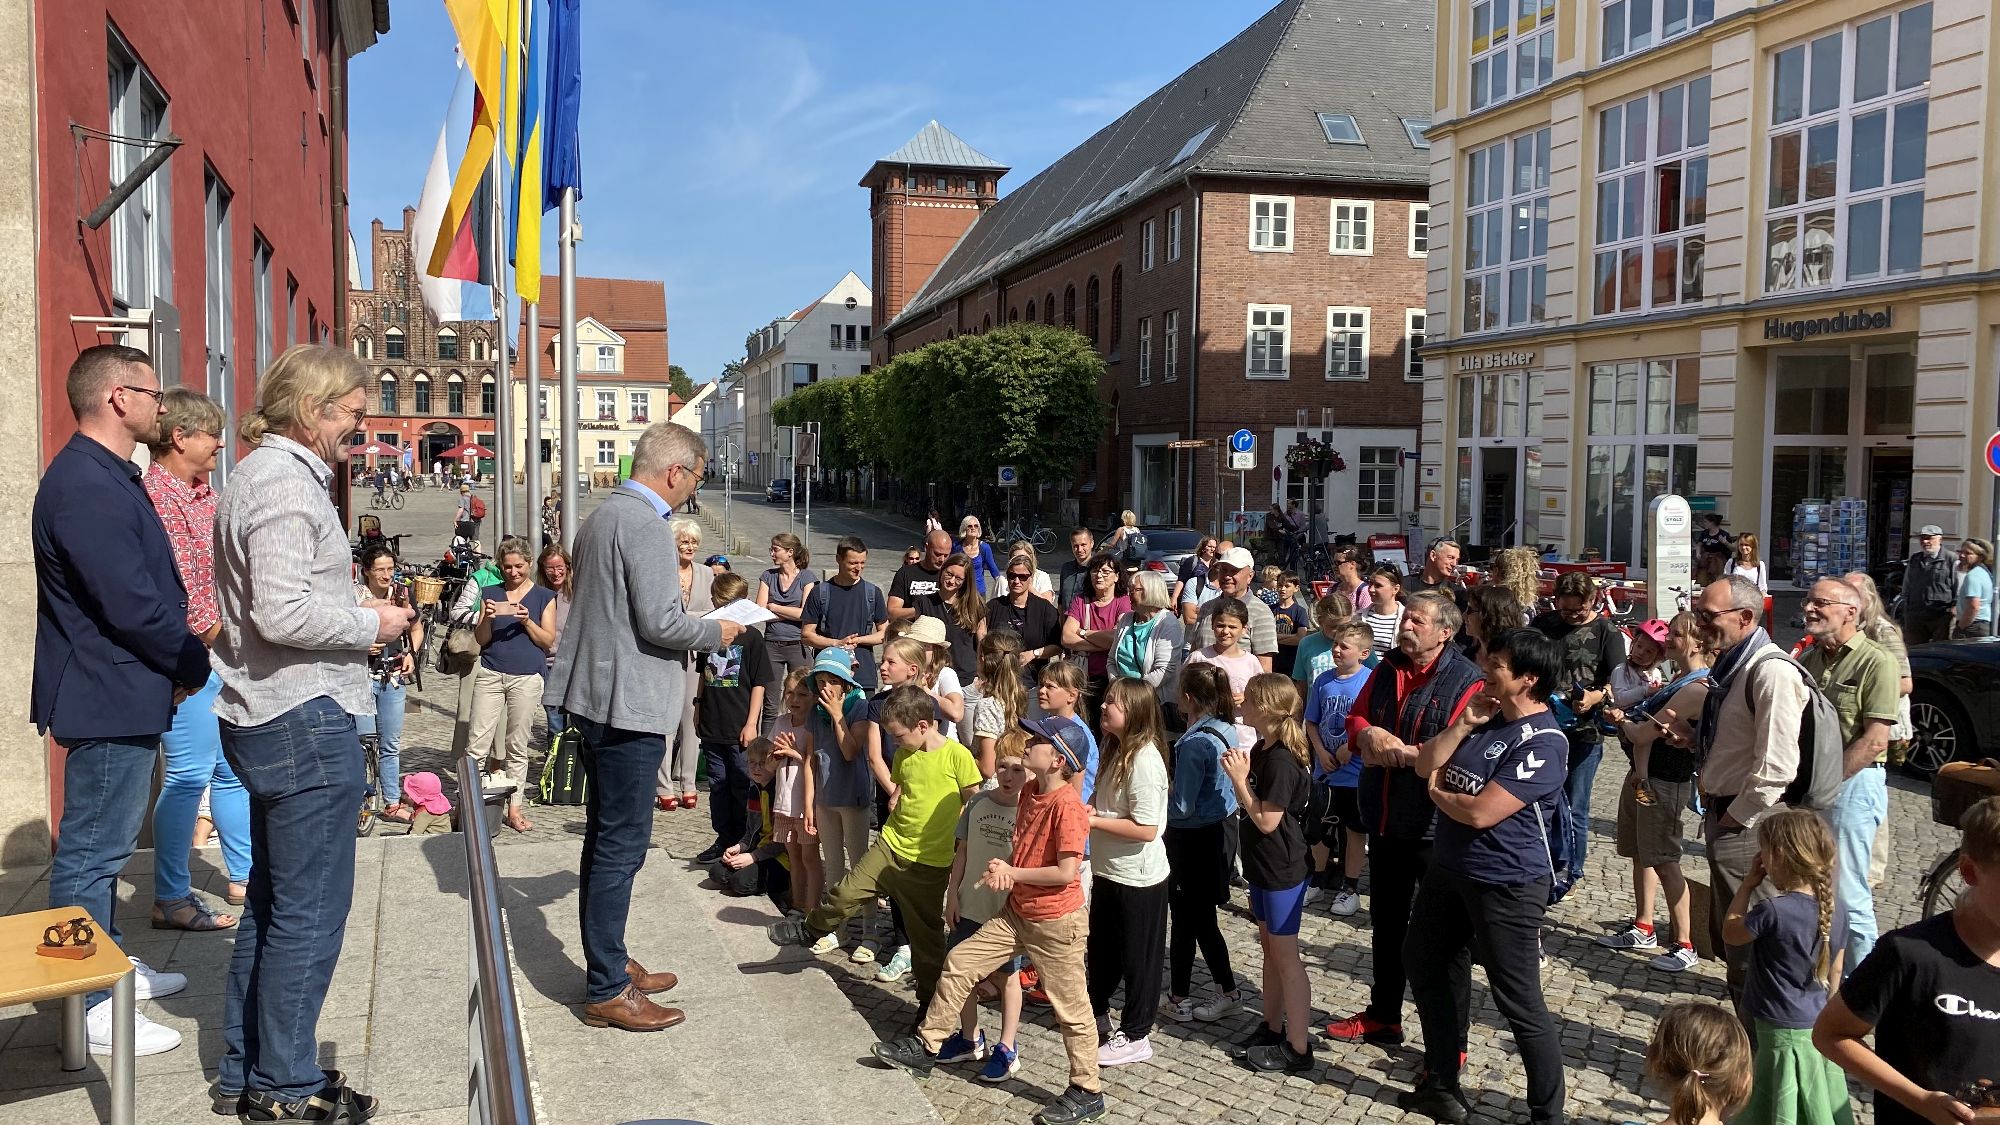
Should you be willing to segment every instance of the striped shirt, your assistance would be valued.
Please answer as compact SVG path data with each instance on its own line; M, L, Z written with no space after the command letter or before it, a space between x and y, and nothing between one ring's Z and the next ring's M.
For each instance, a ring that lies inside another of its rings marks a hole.
M367 653L375 638L378 617L371 609L356 606L351 583L351 549L339 515L329 497L330 469L317 455L295 441L271 434L234 469L218 503L215 538L215 578L222 623L210 660L224 682L214 713L231 724L247 727L264 723L323 695L354 716L375 714L367 675Z

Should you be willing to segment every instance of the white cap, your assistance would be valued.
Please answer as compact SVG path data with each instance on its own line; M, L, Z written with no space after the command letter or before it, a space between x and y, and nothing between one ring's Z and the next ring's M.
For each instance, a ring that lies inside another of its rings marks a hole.
M1229 551L1224 552L1215 559L1211 566L1224 565L1240 570L1252 569L1254 565L1254 559L1252 555L1247 549L1240 547L1232 547Z

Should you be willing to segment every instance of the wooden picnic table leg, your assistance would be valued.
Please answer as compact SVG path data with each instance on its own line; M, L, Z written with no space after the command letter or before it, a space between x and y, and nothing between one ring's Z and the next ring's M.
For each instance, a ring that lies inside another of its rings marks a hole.
M84 1069L87 1063L88 1052L85 998L84 993L63 997L62 1006L62 1021L60 1038L61 1056L61 1068L65 1071L78 1071Z
M111 1095L110 1125L135 1125L136 972L129 972L118 979L113 988L113 1048L110 1079Z

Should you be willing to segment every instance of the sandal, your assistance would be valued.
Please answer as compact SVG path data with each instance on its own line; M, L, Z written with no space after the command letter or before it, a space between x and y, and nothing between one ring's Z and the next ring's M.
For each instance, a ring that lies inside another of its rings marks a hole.
M693 809L697 808L699 801L698 795L693 793L689 793L684 795L679 799L680 807L687 809Z
M518 812L518 810L503 818L503 823L517 833L524 834L533 829L534 825Z
M156 901L152 909L151 924L154 929L169 929L193 932L210 932L234 928L238 923L236 916L215 911L191 892L180 899L167 902Z
M385 807L379 814L382 819L399 823L408 824L412 823L414 819L414 812L410 806L399 801Z

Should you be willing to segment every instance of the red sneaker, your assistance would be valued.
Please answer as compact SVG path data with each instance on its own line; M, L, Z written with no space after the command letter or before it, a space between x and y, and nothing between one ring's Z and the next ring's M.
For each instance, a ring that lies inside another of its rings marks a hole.
M1401 1025L1379 1022L1364 1012L1353 1016L1333 1021L1325 1026L1325 1034L1332 1039L1348 1042L1361 1041L1378 1045L1401 1045L1404 1041L1404 1033Z
M1020 970L1019 975L1025 1001L1039 1005L1051 1004L1046 992L1039 984L1039 973L1032 968Z

